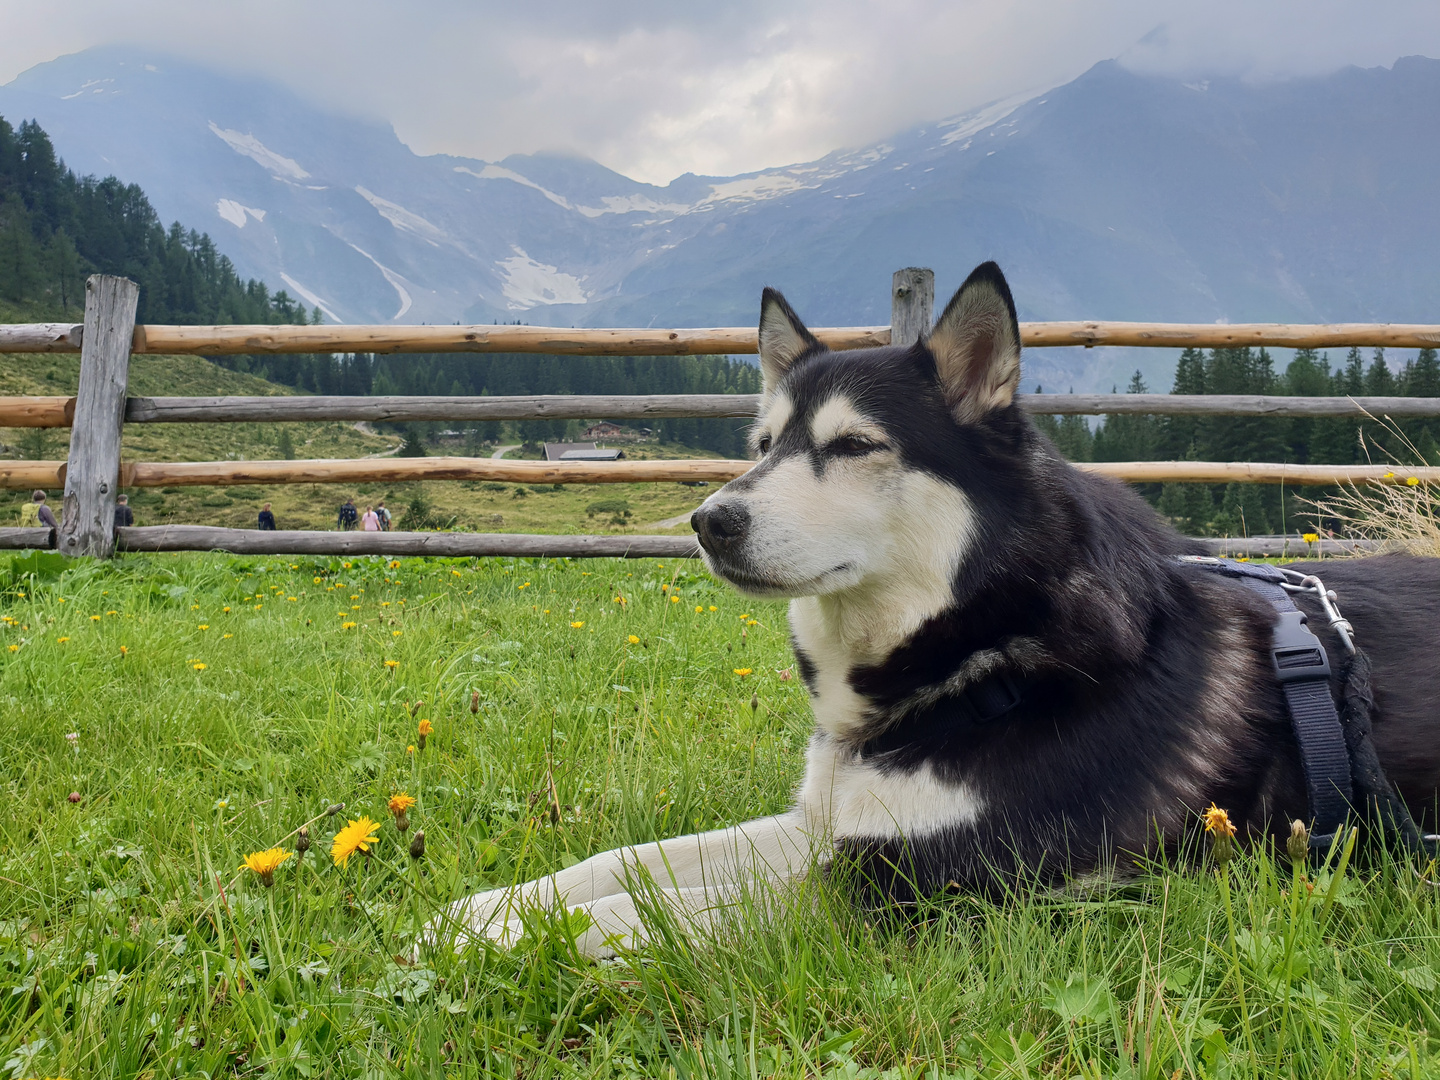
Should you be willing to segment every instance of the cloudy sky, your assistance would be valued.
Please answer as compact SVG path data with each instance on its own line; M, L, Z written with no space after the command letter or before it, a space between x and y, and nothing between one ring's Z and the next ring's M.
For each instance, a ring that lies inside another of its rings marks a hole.
M1328 71L1345 64L1388 65L1400 54L1440 55L1440 3L1435 0L1052 0L711 0L566 0L521 4L444 0L130 0L0 0L0 84L36 63L94 45L137 42L220 68L278 79L321 104L387 120L417 153L447 152L494 160L511 153L556 150L580 152L635 178L662 183L685 171L724 175L806 160L1009 95L1064 82L1107 57L1145 71L1268 79Z

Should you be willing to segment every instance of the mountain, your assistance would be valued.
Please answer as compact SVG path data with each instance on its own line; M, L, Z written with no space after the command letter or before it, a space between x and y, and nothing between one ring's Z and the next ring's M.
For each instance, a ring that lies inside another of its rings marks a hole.
M1181 83L1102 62L1071 83L897 134L883 143L788 167L725 178L686 175L663 187L638 183L581 157L514 156L498 162L412 154L388 127L322 112L273 84L224 76L133 48L101 48L39 64L0 89L0 116L38 119L71 167L140 183L164 218L209 231L240 272L299 295L339 322L521 321L557 325L727 325L752 323L761 285L775 284L815 326L888 323L889 273L902 265L931 265L942 297L979 261L996 257L1010 277L1023 319L1086 318L1203 321L1433 321L1440 294L1440 131L1440 61L1412 56L1380 68L1263 84L1224 79ZM1047 383L1104 388L1136 355L1067 351L1031 360Z

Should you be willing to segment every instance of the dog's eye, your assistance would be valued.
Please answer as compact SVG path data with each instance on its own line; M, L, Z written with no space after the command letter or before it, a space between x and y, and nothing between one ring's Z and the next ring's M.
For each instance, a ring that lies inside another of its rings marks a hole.
M758 445L758 450L762 456L768 453L771 448L772 442L771 436L767 435L760 438Z
M850 456L860 456L884 449L884 444L859 436L842 436L831 443L828 449L835 453Z

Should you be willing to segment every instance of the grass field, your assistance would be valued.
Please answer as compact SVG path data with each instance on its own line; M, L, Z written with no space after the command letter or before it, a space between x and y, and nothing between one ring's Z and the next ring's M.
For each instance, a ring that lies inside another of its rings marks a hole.
M0 812L0 1067L11 1077L267 1076L1042 1077L1437 1076L1440 919L1435 892L1400 864L1296 879L1288 863L1241 855L1227 873L1161 869L1122 893L1089 898L952 899L897 925L856 912L819 882L781 904L749 904L709 940L692 946L664 933L649 951L594 966L575 957L565 920L540 920L516 951L410 956L415 928L451 897L565 866L596 851L776 812L799 777L809 720L779 605L744 602L686 562L314 561L160 556L75 566L32 554L1 563L4 797ZM331 836L361 814L379 822L373 855L334 865ZM293 847L305 822L314 846L280 865L270 889L241 864L249 852ZM418 800L403 837L386 811L387 798L402 790ZM427 838L421 859L406 854L416 828ZM422 751L416 731L422 719L434 726Z

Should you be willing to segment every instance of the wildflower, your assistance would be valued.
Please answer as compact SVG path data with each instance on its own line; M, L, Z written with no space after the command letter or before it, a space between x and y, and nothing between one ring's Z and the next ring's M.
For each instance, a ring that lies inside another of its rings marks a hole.
M196 672L205 670L208 667L205 663L196 661L191 666Z
M758 625L758 620L751 619L746 622L746 626L753 626Z
M392 560L388 565L390 569L398 569L401 565L398 560Z
M470 710L473 715L478 713L480 705L480 696L478 690L472 691L470 706Z
M119 614L117 610L107 610L105 614L108 615L117 615Z
M261 610L263 605L259 604L255 604L253 609L257 611Z
M582 628L585 624L584 621L574 621L570 623L571 628L578 629Z
M10 652L18 652L20 647L18 644L12 644L7 647Z
M228 605L222 608L222 613L226 613L226 614L230 613L231 609Z
M397 637L402 636L402 631L398 630L394 630L392 633L392 637Z
M229 804L228 799L221 798L216 800L213 805L213 809L220 811L227 809Z
M429 719L421 719L418 725L418 734L417 743L419 750L424 751L429 735L433 733L433 725Z
M77 732L70 732L65 735L65 738L68 744L78 753L79 747L78 749L79 733Z
M792 669L786 668L778 672L781 681L790 681L793 677Z
M57 643L64 644L62 643L66 643L71 639L67 636L62 636L57 638Z
M69 802L72 804L78 804L82 798L81 794L77 791L72 791L67 797Z
M1230 820L1226 811L1212 804L1204 813L1205 830L1212 834L1212 849L1216 861L1222 868L1228 863L1233 855L1233 838L1236 833L1236 827Z
M392 672L399 666L399 662L392 659L388 659L384 661L384 666Z
M357 624L351 620L346 622L342 623L342 630L348 630L356 628Z
M710 605L708 609L710 612L714 612L718 610L718 607L715 605Z
M288 602L297 602L297 597L293 596L288 596L287 599Z
M531 581L527 581L517 587L517 591L523 590L525 588L531 585Z
M632 634L627 637L628 644L634 645L639 644L640 640L638 636Z
M1303 533L1301 538L1304 543L1309 544L1317 542L1320 539L1318 533L1312 532Z
M750 617L750 613L740 614L739 619L742 621L748 620Z
M1407 486L1413 487L1418 486L1420 482L1417 477L1407 477L1405 482Z
M695 610L696 613L703 613L704 610L703 605L696 605Z
M343 562L341 566L345 569L352 569L352 562Z
M348 825L338 831L333 839L331 853L335 864L343 868L348 865L348 861L357 851L368 856L371 846L378 843L377 824L365 815L357 820L351 820Z
M386 804L394 819L397 830L403 833L409 829L408 809L416 804L416 800L403 791L397 793L390 798Z
M99 615L92 615L89 617L91 621L100 622L102 617Z
M268 888L273 886L275 870L285 861L292 857L290 852L280 848L273 848L265 851L252 853L246 856L244 864L240 869L249 869L258 875L262 885Z
M297 860L303 860L311 845L311 840L308 826L301 826L297 832L295 847Z
M736 676L745 677L750 675L753 673L753 669L749 668L737 668L732 670Z
M758 711L759 706L758 693L753 693L750 704L753 713Z
M416 747L413 743L407 746L406 751L407 755L414 755L416 751Z
M222 635L222 639L229 639L233 638L233 634L227 632Z
M1294 864L1304 863L1308 857L1310 835L1308 829L1303 821L1297 819L1292 822L1290 835L1287 839L1286 846L1287 853Z
M671 594L669 598L672 603L680 603L680 597L675 594Z
M412 860L418 860L423 857L425 850L425 835L424 830L417 830L413 838L409 847L409 855Z
M203 624L198 624L197 629L204 631L210 628L209 624L201 623Z
M122 644L119 648L122 658L128 655L128 647Z

